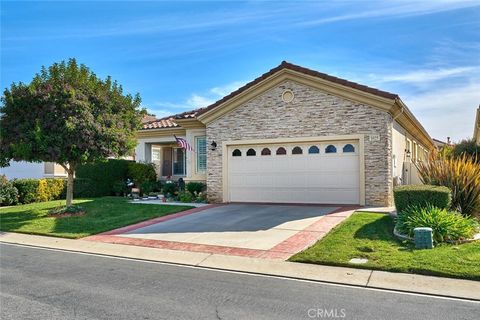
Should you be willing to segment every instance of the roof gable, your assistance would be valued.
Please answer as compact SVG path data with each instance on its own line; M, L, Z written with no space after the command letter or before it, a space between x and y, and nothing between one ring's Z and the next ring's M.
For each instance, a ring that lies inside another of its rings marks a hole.
M293 64L283 61L280 65L272 69L228 95L208 106L150 122L143 125L143 130L154 129L171 129L190 124L187 120L196 119L205 125L240 106L284 81L289 80L327 92L349 100L361 103L387 111L408 131L419 136L424 145L428 147L433 147L433 142L427 132L401 100L397 94L373 88Z
M216 108L229 100L251 88L277 73L283 70L289 70L321 79L334 83L381 97L389 99L397 99L399 95L363 85L313 70L283 61L280 65L263 74L259 77L248 83L212 104L204 108L198 109L197 115L198 117Z
M246 102L287 80L293 81L349 100L366 104L389 112L397 99L399 99L398 95L359 84L295 65L289 63L284 61L278 66L214 103L207 107L197 110L196 117L201 121L206 124L220 117Z

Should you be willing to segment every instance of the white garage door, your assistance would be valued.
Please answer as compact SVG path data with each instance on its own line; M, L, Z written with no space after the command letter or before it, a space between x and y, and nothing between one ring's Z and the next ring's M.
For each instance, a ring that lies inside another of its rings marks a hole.
M273 144L265 145L232 146L228 147L228 194L230 202L257 202L302 203L347 204L360 204L359 179L359 162L358 141L331 141L333 142Z

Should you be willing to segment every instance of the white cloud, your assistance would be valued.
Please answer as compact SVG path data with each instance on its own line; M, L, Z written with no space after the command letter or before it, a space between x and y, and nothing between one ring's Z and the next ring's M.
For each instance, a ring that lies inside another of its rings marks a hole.
M480 86L478 81L472 81L472 83L462 86L444 88L417 95L412 95L403 97L404 102L407 104L432 137L445 141L447 136L456 141L473 136L475 111L480 102Z
M190 98L187 99L186 104L188 106L192 108L193 109L205 107L215 102L215 100L208 97L203 96L196 94L192 94Z
M424 15L468 7L476 6L479 4L472 1L445 1L437 0L435 1L425 1L421 2L417 1L394 1L386 2L382 1L378 2L373 2L371 9L367 8L363 10L357 10L353 13L349 13L329 16L300 22L296 25L309 26L313 26L332 23L349 20L354 20L372 18L381 18L385 17L392 18L399 18L411 16Z
M229 94L236 90L245 84L244 82L240 81L236 81L219 87L215 87L211 89L210 88L210 92L219 97L221 97L220 98Z
M181 102L158 101L151 104L147 109L151 113L155 114L158 118L167 116L185 111L206 107L242 86L246 82L239 81L235 81L224 85L214 87L208 90L203 94L192 93L188 98Z
M378 77L378 80L382 82L397 82L416 83L414 84L422 83L426 83L441 80L452 77L457 76L463 76L478 70L478 67L455 67L453 68L427 69L419 70L400 74L381 76Z

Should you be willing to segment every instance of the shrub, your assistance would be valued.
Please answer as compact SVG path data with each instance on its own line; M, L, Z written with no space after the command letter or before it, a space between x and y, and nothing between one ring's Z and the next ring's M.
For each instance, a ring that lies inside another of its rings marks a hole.
M126 181L128 174L128 166L132 161L120 159L109 159L106 161L100 161L89 164L86 164L79 167L76 172L76 181L74 185L74 194L76 198L78 196L83 197L95 197L106 196L114 194L114 184L119 181ZM77 185L79 185L80 191L75 190ZM85 185L90 184L89 187Z
M198 182L190 182L186 184L186 190L190 192L193 195L197 195L205 190L206 186L204 183Z
M465 217L456 212L431 206L424 207L410 206L403 211L398 215L396 227L398 231L411 237L414 237L414 229L418 227L428 227L432 228L433 234L433 240L436 242L443 242L449 240L453 241L467 239L472 239L478 228L478 223L473 217Z
M194 201L194 197L192 193L184 191L178 193L178 198L180 202L189 203L193 202Z
M448 187L452 192L452 207L456 210L460 211L463 215L478 215L480 212L480 164L475 162L468 156L464 154L458 158L449 158L432 153L426 162L421 162L418 164L420 177L423 183L428 184Z
M451 204L451 191L446 187L427 185L407 185L403 186L399 186L394 189L394 200L397 211L401 213L409 206L425 207L429 205L432 205L439 208L449 209Z
M471 157L472 159L478 163L480 163L480 145L476 144L475 140L473 139L465 139L467 140L463 140L453 146L453 153L454 157L460 157L464 155Z
M177 185L173 182L167 182L169 183L165 183L162 188L162 193L165 195L169 195L167 194L174 195L177 190Z
M14 205L18 203L18 191L11 181L8 181L5 175L0 175L0 206L5 206Z
M60 199L66 184L64 179L39 179L38 181L36 201L41 202L49 201L53 200Z
M128 176L133 179L134 183L138 186L147 181L156 181L157 178L155 170L155 165L152 163L147 163L131 162L128 166Z
M47 181L47 188L49 196L49 201L52 200L57 200L63 198L62 196L64 191L66 187L66 180L64 179L46 179Z
M74 197L76 198L80 198L97 197L102 195L99 195L99 191L95 188L95 181L92 180L87 178L75 178L74 181Z
M59 216L68 214L72 215L81 214L85 213L85 209L83 207L76 205L71 205L71 206L64 207L66 206L59 207L52 209L49 211L49 215L59 215Z
M125 181L115 181L112 186L112 190L114 194L118 196L126 194L128 192L128 188Z
M14 179L12 182L15 187L18 191L19 199L19 203L26 204L32 203L37 201L37 192L39 183L39 179Z
M140 186L140 190L143 195L147 195L156 190L157 186L157 182L155 181L144 181Z

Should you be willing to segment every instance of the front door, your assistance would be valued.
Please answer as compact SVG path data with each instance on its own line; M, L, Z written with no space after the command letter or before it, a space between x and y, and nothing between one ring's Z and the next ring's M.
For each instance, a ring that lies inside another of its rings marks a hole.
M172 147L164 147L162 148L163 152L163 156L162 171L162 176L172 176L172 160L171 162L172 156Z

